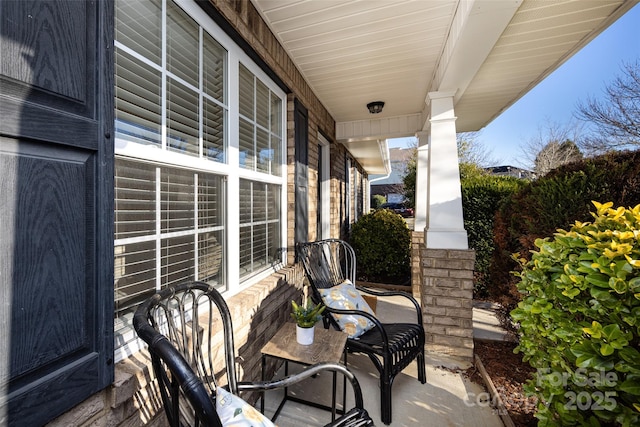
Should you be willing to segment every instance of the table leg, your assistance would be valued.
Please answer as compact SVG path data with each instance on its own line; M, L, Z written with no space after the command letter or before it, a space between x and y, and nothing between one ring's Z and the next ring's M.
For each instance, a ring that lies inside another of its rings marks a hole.
M336 415L336 398L337 378L337 374L334 370L333 374L332 391L332 408L331 406L332 412L332 422L335 421Z
M266 370L266 356L262 354L261 363L261 380L265 382ZM264 413L265 399L266 391L263 390L262 393L260 411L263 415Z
M284 373L285 378L288 377L289 373L288 366L288 360L285 360L285 375ZM288 399L289 395L288 394L288 387L286 387L284 388L285 400Z
M343 375L343 396L342 407L343 413L346 413L346 394L347 380L346 376ZM344 361L344 366L347 367L347 352L348 354L346 347L345 347L343 355Z
M284 406L284 405L289 398L288 391L288 387L284 387L284 396L283 398L271 419L272 422L275 422L280 413ZM285 360L285 377L289 376L288 375L288 360Z

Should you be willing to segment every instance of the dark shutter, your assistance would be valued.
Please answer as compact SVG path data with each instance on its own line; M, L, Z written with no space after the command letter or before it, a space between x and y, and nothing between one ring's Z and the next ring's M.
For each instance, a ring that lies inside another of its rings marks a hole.
M308 111L296 98L294 111L295 141L295 243L304 242L308 240L308 225L309 221L308 214Z
M0 388L1 392L0 425L41 425L73 407L113 381L113 32L113 1L0 1L0 234L0 344L3 355L0 359Z

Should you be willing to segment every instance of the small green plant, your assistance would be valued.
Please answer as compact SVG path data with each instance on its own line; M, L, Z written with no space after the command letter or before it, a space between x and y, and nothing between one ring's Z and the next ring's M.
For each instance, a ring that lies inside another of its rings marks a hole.
M576 222L569 231L558 230L553 239L537 239L535 243L538 250L532 252L531 260L515 257L523 269L515 275L521 279L517 287L525 296L511 315L520 325L520 342L516 349L538 372L525 388L528 393L537 395L539 402L536 415L540 427L573 425L598 426L640 426L640 301L640 205L630 208L612 208L613 203L601 204L593 201L597 211L592 222Z
M309 328L314 326L316 322L322 318L321 314L326 307L322 303L316 304L313 303L310 297L305 300L302 306L297 304L296 302L292 300L292 310L291 317L295 319L297 325L303 328Z

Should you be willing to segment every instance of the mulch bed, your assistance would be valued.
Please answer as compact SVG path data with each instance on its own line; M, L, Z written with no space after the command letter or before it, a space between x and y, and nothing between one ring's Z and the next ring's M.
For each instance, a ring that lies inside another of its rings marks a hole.
M536 399L532 397L527 397L523 391L522 386L526 381L532 377L535 370L527 363L522 361L522 355L513 353L516 343L510 342L496 342L474 341L475 353L480 359L497 390L514 424L519 427L532 427L537 425L537 420L534 416L536 404ZM476 383L483 384L482 379L473 367L467 371L469 376Z

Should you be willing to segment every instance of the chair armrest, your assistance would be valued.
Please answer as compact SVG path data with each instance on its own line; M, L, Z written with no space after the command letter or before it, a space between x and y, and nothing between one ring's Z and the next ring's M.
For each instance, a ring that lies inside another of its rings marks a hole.
M350 381L354 394L355 408L364 409L362 391L358 381L354 374L342 365L334 363L319 363L310 366L298 374L294 374L278 380L272 381L246 382L238 382L238 391L261 391L277 389L289 387L324 371L331 371L343 374Z
M389 342L386 332L383 327L381 323L377 317L367 312L358 310L341 309L337 309L326 306L324 313L346 314L353 315L357 315L365 317L371 321L374 325L380 332L383 343L383 348L385 352L388 350Z
M413 305L416 311L417 321L418 324L422 325L422 312L419 304L415 298L410 294L405 292L399 291L380 291L374 290L360 286L356 286L357 290L364 293L377 296L399 296L407 298Z

